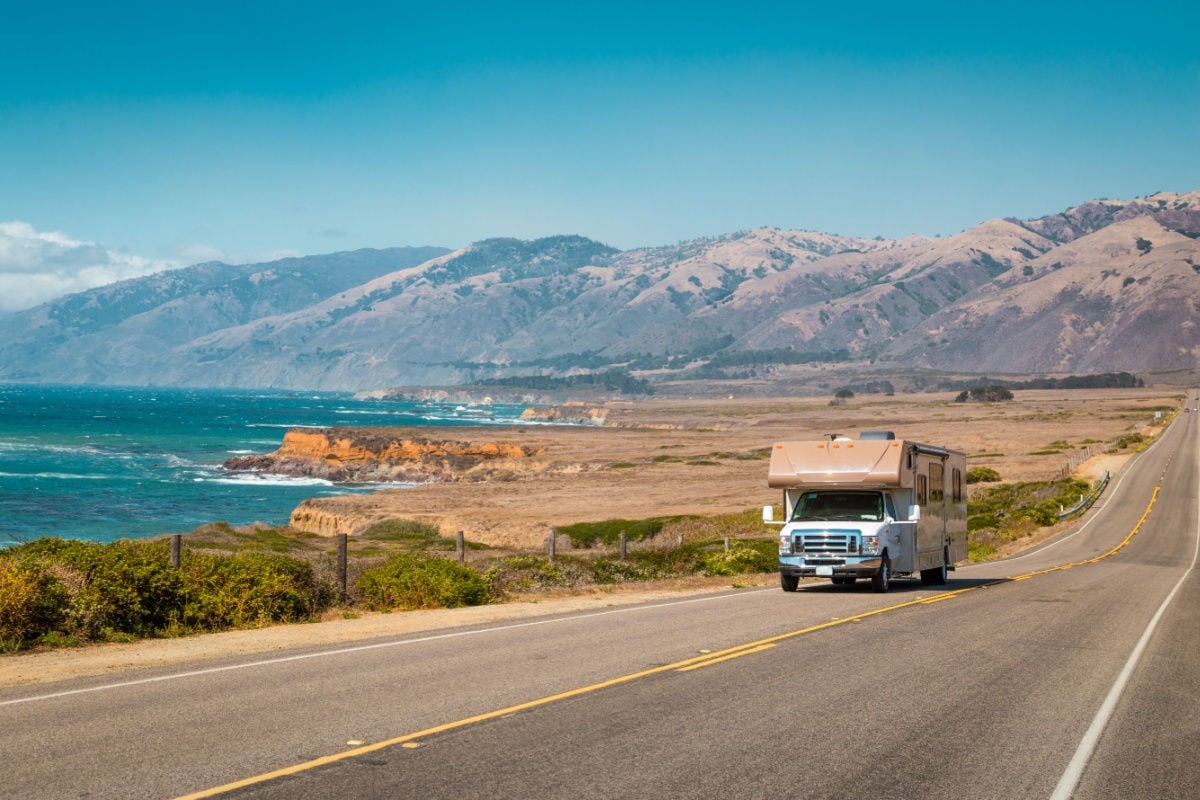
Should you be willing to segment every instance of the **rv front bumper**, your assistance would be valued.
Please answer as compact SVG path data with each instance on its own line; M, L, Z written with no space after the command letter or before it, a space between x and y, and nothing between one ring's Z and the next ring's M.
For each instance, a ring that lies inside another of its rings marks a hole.
M782 575L790 577L816 577L869 578L878 573L883 559L877 555L868 558L849 560L842 558L789 558L780 562L780 571Z

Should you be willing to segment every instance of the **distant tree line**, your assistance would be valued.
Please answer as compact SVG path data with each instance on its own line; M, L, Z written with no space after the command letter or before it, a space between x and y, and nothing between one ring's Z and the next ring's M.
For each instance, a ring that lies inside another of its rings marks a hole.
M850 354L846 349L801 351L790 348L774 348L776 349L753 350L719 353L713 355L709 362L709 366L718 367L781 364L800 364L818 362L836 362L849 360Z
M955 402L1001 402L1013 399L1013 393L1008 389L1000 385L977 386L968 390L964 390L955 398Z
M970 389L981 386L997 386L1015 390L1048 389L1054 390L1063 389L1132 388L1139 388L1144 386L1143 380L1128 372L1076 375L1058 378L1054 377L1038 377L1023 381L999 379L985 377L973 379L969 382L959 381L948 385L942 384L947 389Z
M543 391L566 389L592 389L631 395L653 395L653 387L645 380L637 378L622 370L609 370L603 372L583 374L560 377L535 375L527 376L513 376L480 380L475 385L511 388L520 388Z
M1131 373L1125 372L1090 375L1070 376L1059 378L1037 378L1020 383L1006 384L1015 389L1083 389L1106 388L1139 388L1144 386L1144 381Z

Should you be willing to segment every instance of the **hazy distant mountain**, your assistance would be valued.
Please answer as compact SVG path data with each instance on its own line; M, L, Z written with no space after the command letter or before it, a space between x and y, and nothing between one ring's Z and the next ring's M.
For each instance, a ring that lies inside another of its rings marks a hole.
M995 219L951 237L866 240L811 232L760 229L668 246L621 252L580 236L533 240L491 239L457 251L361 251L243 267L201 265L67 297L2 321L0 380L345 389L461 383L517 375L565 376L618 369L652 379L772 373L788 363L849 362L989 373L1145 371L1198 368L1200 357L1200 192L1127 201L1095 201L1038 220Z
M26 311L0 317L0 380L68 383L165 384L176 382L155 375L159 364L171 362L173 349L214 331L310 306L344 289L449 252L440 247L403 247L380 250L363 250L310 257L290 258L264 264L233 265L211 262L121 282L61 298Z

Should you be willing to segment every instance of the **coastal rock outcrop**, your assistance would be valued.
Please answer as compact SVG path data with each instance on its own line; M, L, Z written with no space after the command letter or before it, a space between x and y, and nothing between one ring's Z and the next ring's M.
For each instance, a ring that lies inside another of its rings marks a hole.
M259 472L300 477L312 477L338 482L422 483L429 481L450 481L468 477L478 478L508 470L519 469L540 453L539 448L501 442L479 442L434 438L397 428L288 429L279 449L270 454L240 456L228 459L222 466L231 472Z
M525 409L520 416L522 420L533 422L573 423L575 424L604 425L607 415L607 410L601 407L590 406L585 404L568 402L564 404L555 406L532 406Z

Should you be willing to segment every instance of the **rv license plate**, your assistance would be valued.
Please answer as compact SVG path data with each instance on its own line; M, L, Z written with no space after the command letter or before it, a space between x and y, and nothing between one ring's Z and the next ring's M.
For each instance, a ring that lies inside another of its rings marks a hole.
M816 576L833 576L833 566L816 566Z

